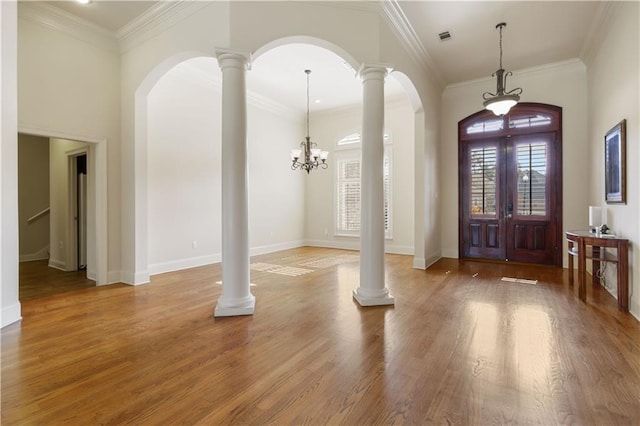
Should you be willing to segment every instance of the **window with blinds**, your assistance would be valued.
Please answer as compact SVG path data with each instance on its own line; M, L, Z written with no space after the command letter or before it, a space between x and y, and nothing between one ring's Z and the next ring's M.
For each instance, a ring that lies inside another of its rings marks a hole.
M470 203L470 214L475 217L482 216L496 217L497 188L496 179L497 147L480 147L470 149Z
M337 158L337 222L336 227L337 233L345 234L358 235L360 228L360 158Z
M543 142L538 143L532 143L520 144L516 147L518 183L517 195L518 199L517 208L517 214L524 216L547 216L547 145Z
M361 196L361 161L360 134L352 134L338 142L338 146L348 145L349 149L335 151L336 175L336 235L360 236ZM385 232L385 238L392 238L392 204L391 200L392 152L390 145L385 145L383 163L384 210ZM385 143L390 139L385 134Z

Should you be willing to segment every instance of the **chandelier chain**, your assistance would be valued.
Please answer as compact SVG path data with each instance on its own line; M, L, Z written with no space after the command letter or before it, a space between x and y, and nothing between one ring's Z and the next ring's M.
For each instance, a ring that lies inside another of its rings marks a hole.
M499 47L500 53L499 64L499 68L502 69L503 69L502 57L503 55L503 47L502 30L504 25L500 24L499 27Z
M305 136L309 137L310 133L309 127L309 123L310 119L309 120L310 110L310 101L309 80L309 76L311 72L311 70L305 70L305 71L307 78L307 112L306 119L307 135Z

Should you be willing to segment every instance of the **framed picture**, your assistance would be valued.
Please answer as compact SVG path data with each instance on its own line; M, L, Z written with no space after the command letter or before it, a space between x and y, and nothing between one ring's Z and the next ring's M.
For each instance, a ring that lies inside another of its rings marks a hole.
M605 199L607 203L626 203L626 119L624 119L605 134Z

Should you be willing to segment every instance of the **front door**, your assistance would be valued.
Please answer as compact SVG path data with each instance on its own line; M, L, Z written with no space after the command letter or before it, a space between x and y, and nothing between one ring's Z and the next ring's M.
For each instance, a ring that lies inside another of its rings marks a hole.
M522 107L504 117L474 116L461 122L460 130L467 132L467 138L460 137L460 174L460 258L490 259L553 265L561 265L561 150L558 130L552 124L556 114L544 114L536 108L532 111Z

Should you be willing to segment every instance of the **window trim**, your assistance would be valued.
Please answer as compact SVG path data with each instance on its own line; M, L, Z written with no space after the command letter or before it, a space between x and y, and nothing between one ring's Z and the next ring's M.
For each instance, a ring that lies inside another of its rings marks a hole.
M360 230L356 231L342 230L338 229L339 219L340 214L339 209L339 194L338 189L339 183L339 161L343 160L358 158L361 164L362 158L362 145L361 141L340 145L340 141L357 135L360 136L360 132L353 132L335 142L335 151L334 155L336 166L334 176L334 187L333 206L334 216L333 237L360 237ZM388 226L385 230L385 240L393 240L393 146L391 134L388 132L384 132L384 157L388 159L389 166L388 181L388 189L386 198L388 205L387 214L388 218L387 222Z

